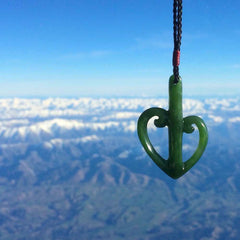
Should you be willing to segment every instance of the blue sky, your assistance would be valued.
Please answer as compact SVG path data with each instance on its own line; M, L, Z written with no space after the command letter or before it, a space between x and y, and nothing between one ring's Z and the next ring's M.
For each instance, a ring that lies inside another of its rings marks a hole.
M1 3L0 14L0 29L1 33L0 44L0 96L4 97L9 96L114 96L167 96L167 90L168 79L172 72L171 60L173 47L172 26L172 1L146 0L40 0L8 0ZM240 95L240 50L239 46L240 32L240 25L239 14L240 4L239 0L220 1L214 0L183 0L183 35L182 39L180 73L183 80L184 94L188 96L209 95Z

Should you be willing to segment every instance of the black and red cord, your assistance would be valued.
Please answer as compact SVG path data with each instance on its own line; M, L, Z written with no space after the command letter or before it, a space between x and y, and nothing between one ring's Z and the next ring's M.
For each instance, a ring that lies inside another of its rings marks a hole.
M173 18L174 42L174 48L172 62L173 66L174 82L177 83L178 83L179 79L179 74L180 56L180 50L182 34L182 0L174 0L173 9Z

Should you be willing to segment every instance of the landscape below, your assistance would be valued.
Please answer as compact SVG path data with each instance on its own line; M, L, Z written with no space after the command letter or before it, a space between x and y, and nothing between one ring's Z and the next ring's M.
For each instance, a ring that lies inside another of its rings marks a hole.
M209 142L206 150L199 162L185 175L177 180L173 180L164 174L145 153L137 137L136 128L137 120L143 110L152 107L168 108L168 99L130 98L84 98L12 99L0 99L0 240L14 239L19 240L76 240L80 239L89 240L107 239L120 240L154 240L164 239L173 240L178 239L201 240L238 240L240 233L240 161L240 98L230 98L184 99L183 104L184 116L197 115L204 119L209 131ZM154 128L153 121L149 125L149 135L156 149L167 159L168 155L168 137L167 128L161 129ZM191 134L184 134L183 149L183 158L187 159L192 155L198 144L198 130Z

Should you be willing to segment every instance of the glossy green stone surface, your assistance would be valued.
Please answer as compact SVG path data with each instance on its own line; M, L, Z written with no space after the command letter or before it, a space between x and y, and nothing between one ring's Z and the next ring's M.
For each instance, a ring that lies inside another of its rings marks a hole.
M182 83L181 78L178 83L174 84L174 76L171 76L169 80L169 110L167 111L161 108L155 108L155 107L148 109L142 113L140 117L139 117L137 129L139 138L144 148L147 153L158 166L167 174L171 177L175 179L179 178L183 175L191 168L192 168L202 155L206 147L208 139L208 133L207 128L203 120L196 116L190 116L183 118L182 109ZM149 138L147 130L147 125L149 121L153 117L159 117L154 122L155 126L161 128L168 126L169 146L169 157L167 160L160 156L155 149L152 144ZM197 148L191 157L187 161L183 162L182 157L182 141L183 133L192 133L194 130L194 123L198 129L199 133L199 142Z

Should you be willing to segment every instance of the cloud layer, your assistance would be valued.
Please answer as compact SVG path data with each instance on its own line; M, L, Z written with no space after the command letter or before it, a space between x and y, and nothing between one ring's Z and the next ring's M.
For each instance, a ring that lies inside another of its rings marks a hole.
M99 140L100 133L105 132L112 132L132 133L136 132L137 119L144 110L151 107L160 107L168 110L168 99L142 98L135 98L131 99L125 98L80 98L76 99L60 98L36 99L21 99L16 98L12 99L0 99L0 140L2 144L20 141L42 141L54 139L86 139L82 141ZM236 124L240 123L240 101L238 98L224 99L216 99L210 98L205 100L191 99L184 99L183 106L184 116L191 115L200 115L204 120L209 128L222 124ZM156 129L152 125L150 129ZM90 136L97 136L93 138Z

